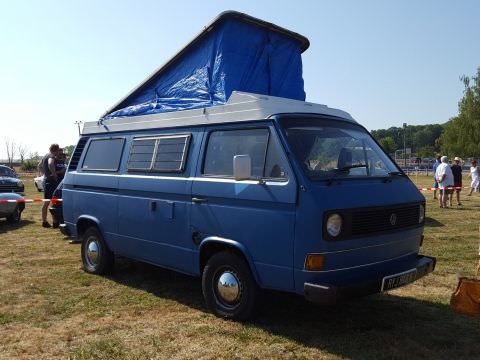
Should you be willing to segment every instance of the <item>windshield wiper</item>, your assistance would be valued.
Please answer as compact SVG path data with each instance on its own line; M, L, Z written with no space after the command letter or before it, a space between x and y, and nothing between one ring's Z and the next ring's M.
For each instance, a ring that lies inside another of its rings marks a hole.
M405 175L405 174L399 171L392 171L387 173L389 174L387 175L394 176L400 176L404 177Z
M330 178L326 180L327 184L327 186L331 185L333 181L337 176L337 175L341 173L347 172L351 169L354 168L367 167L367 164L354 164L356 165L352 165L343 167L336 169L334 169L334 173Z

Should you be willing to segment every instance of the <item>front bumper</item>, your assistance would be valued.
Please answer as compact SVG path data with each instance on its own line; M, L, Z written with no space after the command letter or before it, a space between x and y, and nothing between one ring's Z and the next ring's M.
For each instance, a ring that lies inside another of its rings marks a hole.
M324 305L332 305L346 299L377 293L381 291L383 278L388 275L355 283L338 285L307 283L304 284L304 295L307 300ZM416 269L416 276L415 281L426 275L434 270L436 263L436 258L426 256L418 255L417 260L414 266L405 270Z

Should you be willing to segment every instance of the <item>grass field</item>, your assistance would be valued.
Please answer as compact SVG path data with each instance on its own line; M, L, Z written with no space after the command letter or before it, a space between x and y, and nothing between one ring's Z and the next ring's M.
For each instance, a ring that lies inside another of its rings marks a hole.
M265 294L266 304L257 320L244 324L222 320L206 312L203 303L200 280L125 259L118 259L115 273L109 277L88 275L81 270L80 245L70 245L58 231L40 227L40 204L27 204L21 224L13 226L0 219L0 359L23 358L39 359L54 358L91 359L228 359L243 358L258 359L271 358L328 359L480 359L480 320L457 315L448 306L450 296L457 284L457 273L472 274L477 260L480 218L480 193L469 198L463 197L463 206L441 210L432 200L432 192L426 192L427 215L423 253L437 257L437 271L412 285L381 295L370 296L331 308L324 308L308 303L299 297L278 293ZM25 178L27 197L37 196L31 178ZM420 186L431 186L431 177L411 177Z

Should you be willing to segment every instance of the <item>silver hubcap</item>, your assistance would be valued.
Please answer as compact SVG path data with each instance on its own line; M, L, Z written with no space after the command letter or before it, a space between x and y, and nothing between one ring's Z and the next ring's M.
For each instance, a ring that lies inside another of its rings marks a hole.
M240 282L235 274L229 271L223 273L218 277L217 286L218 294L221 299L222 300L230 304L234 303L239 299L241 290L240 289Z
M93 267L97 266L99 257L99 247L98 243L96 239L89 239L87 243L86 250L86 259L89 265Z

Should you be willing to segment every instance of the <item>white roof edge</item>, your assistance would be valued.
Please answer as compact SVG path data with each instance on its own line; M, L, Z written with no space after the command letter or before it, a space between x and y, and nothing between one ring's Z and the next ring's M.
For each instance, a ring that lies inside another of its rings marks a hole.
M100 133L168 128L175 127L204 125L237 122L253 121L266 119L276 114L295 113L309 113L339 117L352 122L356 122L346 111L330 108L324 105L278 97L242 92L233 91L227 103L223 105L196 109L136 116L115 118L102 121L85 122L81 135Z

